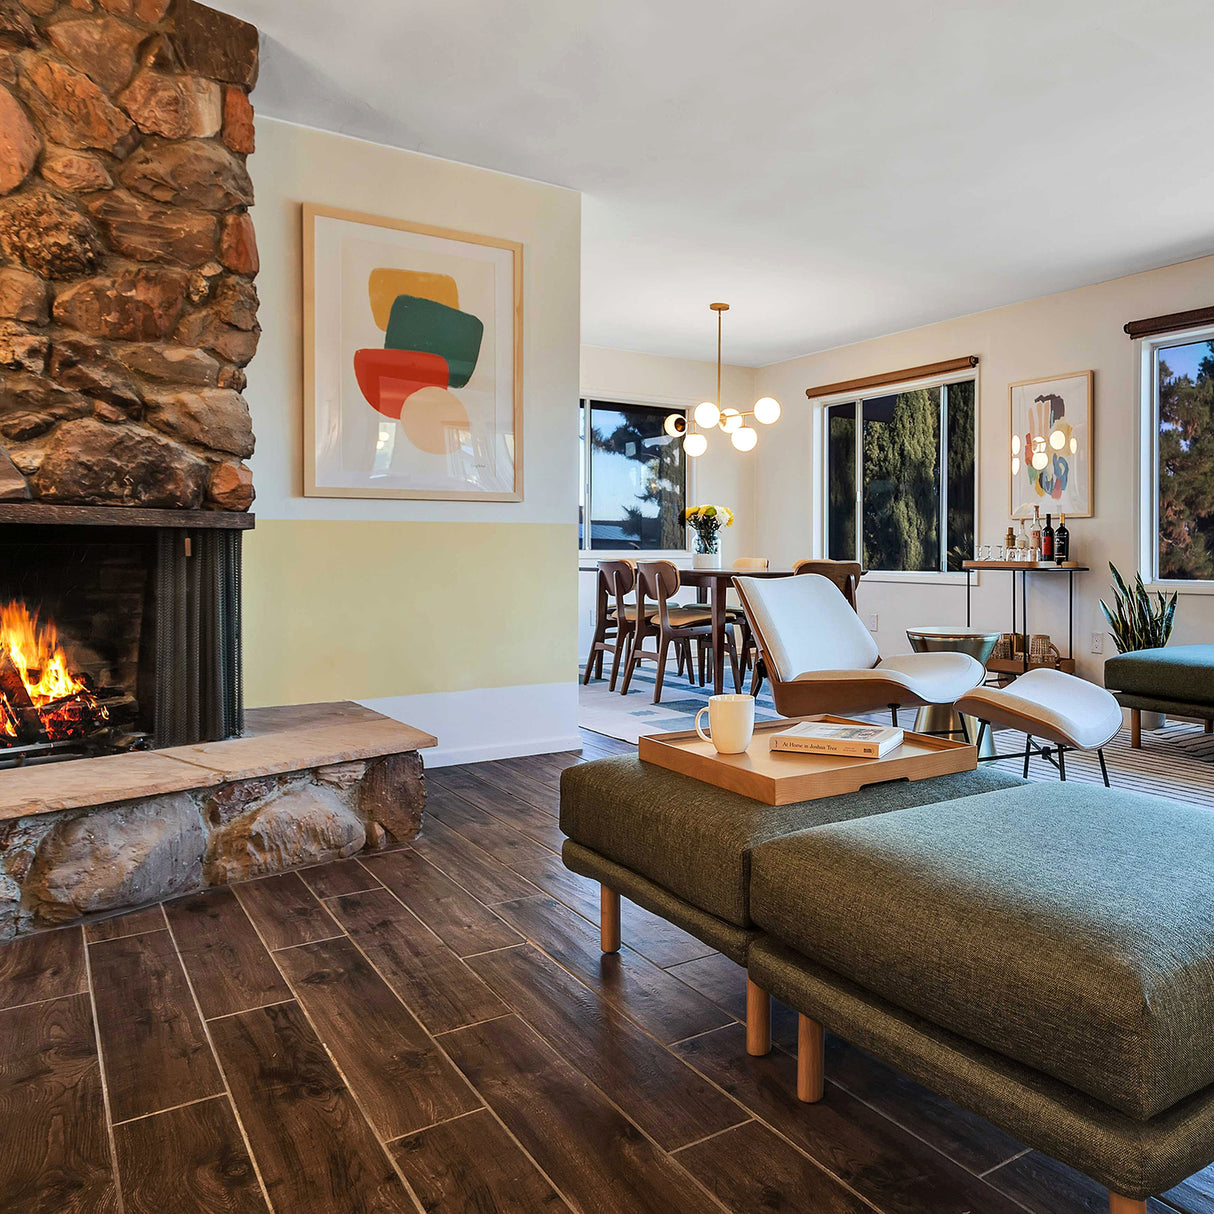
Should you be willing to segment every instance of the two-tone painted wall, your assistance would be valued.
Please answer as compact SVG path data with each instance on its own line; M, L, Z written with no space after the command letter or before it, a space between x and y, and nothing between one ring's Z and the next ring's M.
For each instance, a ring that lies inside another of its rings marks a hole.
M427 762L440 764L567 748L576 745L577 507L577 408L579 371L580 195L573 191L262 117L250 166L258 195L254 214L261 258L261 345L249 372L248 397L258 441L254 460L257 527L247 538L245 561L245 700L251 706L354 698L435 734L440 745ZM308 202L519 241L524 245L524 502L476 503L307 498L303 496L302 203Z

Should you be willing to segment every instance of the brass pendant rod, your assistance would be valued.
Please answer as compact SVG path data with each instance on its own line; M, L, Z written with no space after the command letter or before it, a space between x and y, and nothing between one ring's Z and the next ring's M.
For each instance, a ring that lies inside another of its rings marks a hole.
M723 311L717 310L718 322L718 342L717 365L717 383L716 402L719 413L721 408L721 378L722 356L722 323Z

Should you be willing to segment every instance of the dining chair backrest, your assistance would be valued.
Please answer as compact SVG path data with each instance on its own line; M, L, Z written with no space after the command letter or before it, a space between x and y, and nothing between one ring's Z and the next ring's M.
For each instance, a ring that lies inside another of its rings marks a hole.
M657 602L659 620L663 627L669 627L668 612L668 602L679 590L681 582L678 567L668 560L639 561L636 566L638 577L638 611L644 615L644 602L647 597Z
M825 577L834 583L845 597L853 610L857 610L857 589L864 570L858 562L827 559L804 559L793 563L793 571L795 575L815 574Z
M735 581L752 627L757 636L773 681L790 682L805 674L824 671L868 670L877 665L880 655L873 637L830 579L813 573L789 578L766 579L739 577Z
M637 577L635 563L627 560L605 560L597 562L601 586L608 600L613 600L618 619L624 619L625 598L635 590Z
M760 557L741 557L734 560L732 564L732 569L743 571L749 570L754 571L766 571L769 567L769 562L768 558Z

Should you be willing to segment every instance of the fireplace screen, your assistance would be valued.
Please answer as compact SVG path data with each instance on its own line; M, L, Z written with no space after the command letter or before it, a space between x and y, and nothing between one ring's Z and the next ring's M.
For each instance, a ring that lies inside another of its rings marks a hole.
M227 530L6 524L0 527L0 765L216 740L239 734L242 722L240 674L240 532Z

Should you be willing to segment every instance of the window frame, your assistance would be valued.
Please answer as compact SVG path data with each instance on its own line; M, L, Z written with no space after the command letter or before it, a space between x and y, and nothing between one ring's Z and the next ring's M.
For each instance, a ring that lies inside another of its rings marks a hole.
M1159 441L1158 354L1162 348L1214 340L1214 324L1186 327L1137 339L1139 378L1139 479L1138 522L1139 536L1138 569L1144 572L1144 580L1149 590L1196 595L1214 595L1214 580L1168 579L1159 577Z
M683 531L684 543L680 549L639 549L633 548L609 549L590 547L590 525L589 514L593 481L591 453L585 449L585 465L581 478L581 491L585 514L580 531L578 555L580 562L587 560L636 559L639 552L644 559L676 559L690 557L691 550L686 526ZM666 399L655 397L642 398L611 393L588 393L583 391L579 399L579 418L589 419L589 410L592 405L664 409L668 413L680 413L687 419L698 401ZM685 502L691 504L694 492L696 459L684 457L685 478L684 485ZM579 447L583 445L584 439L579 435Z
M856 560L862 557L862 507L863 503L862 452L862 404L865 399L888 396L921 389L944 388L952 384L972 381L974 385L974 524L975 547L981 532L981 500L979 490L981 435L981 377L978 367L969 367L952 373L892 383L864 393L848 392L833 394L815 401L816 462L819 479L817 545L819 553L828 554L830 497L828 457L827 411L830 407L853 403L857 406L855 456ZM941 585L966 585L966 572L941 569L928 571L865 570L865 581ZM947 558L946 530L947 522L947 457L948 423L945 393L941 394L940 415L940 490L939 503L942 533L940 556L943 563Z

